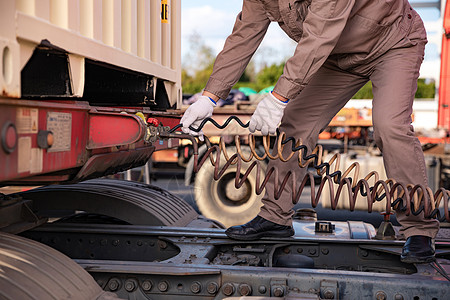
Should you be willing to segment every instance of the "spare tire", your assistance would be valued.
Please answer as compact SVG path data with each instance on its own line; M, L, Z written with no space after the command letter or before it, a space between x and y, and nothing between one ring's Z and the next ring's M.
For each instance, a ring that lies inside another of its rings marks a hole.
M256 166L250 173L242 187L238 189L235 188L236 165L231 165L217 181L214 180L214 167L207 160L198 172L195 178L194 189L195 201L202 215L207 218L215 220L223 224L227 227L235 225L243 224L254 218L258 213L262 204L261 201L264 193L256 195ZM240 175L244 175L253 160L247 163L243 162ZM259 161L261 168L261 178L263 180L267 165L264 161ZM248 157L251 150L247 147L242 147L243 156ZM233 146L226 149L229 157L230 157L236 152ZM220 165L220 170L225 164L225 159L222 154Z

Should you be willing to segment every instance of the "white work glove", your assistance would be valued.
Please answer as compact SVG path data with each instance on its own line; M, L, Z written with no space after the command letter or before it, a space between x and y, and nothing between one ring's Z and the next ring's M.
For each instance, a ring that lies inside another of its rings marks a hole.
M200 96L196 102L190 105L184 114L180 122L183 126L182 125L182 130L184 133L189 134L194 136L198 136L201 141L204 141L203 135L203 131L196 132L189 129L191 125L195 128L198 128L203 120L207 118L212 116L213 110L216 104L213 100L206 96Z
M262 135L275 134L278 126L281 121L287 102L285 103L277 99L272 93L268 93L261 101L258 105L250 120L249 127L250 132L255 132L255 130L261 130Z

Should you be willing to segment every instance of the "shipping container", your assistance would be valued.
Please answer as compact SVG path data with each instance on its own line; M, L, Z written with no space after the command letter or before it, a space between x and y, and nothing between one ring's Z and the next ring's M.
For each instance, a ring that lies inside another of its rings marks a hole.
M19 0L15 1L2 1L0 5L0 52L2 56L0 79L0 117L2 152L0 156L0 182L34 183L77 181L116 172L130 167L144 164L150 157L154 150L176 145L176 141L166 141L156 145L146 142L146 119L150 116L164 120L164 126L178 124L179 113L167 113L179 107L181 102L181 61L180 57L181 1L111 0L100 1L86 0Z

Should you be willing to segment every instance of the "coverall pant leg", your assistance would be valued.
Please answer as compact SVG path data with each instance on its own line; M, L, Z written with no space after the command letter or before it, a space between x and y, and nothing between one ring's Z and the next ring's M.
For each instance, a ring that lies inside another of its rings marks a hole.
M374 128L374 140L382 152L384 164L387 176L401 183L428 186L425 163L421 145L419 141L415 136L411 118L414 96L417 89L417 82L420 66L423 60L425 44L420 42L415 46L406 48L392 49L378 59L370 76L373 86L373 94L374 94L372 115ZM407 238L414 235L421 235L435 238L439 228L439 222L435 219L426 219L423 212L416 216L411 214L407 217L404 211L396 210L396 218L402 226L400 232Z
M368 78L355 74L343 71L329 58L313 77L297 98L290 100L285 109L279 130L286 133L286 137L293 137L297 140L301 139L303 145L307 147L309 155L316 145L320 131L326 127L331 120L356 92L367 82ZM279 199L275 200L274 192L274 181L272 177L266 186L265 194L262 200L262 205L259 215L264 218L280 225L292 225L293 207L292 194L291 185L287 184ZM298 155L294 155L289 161L285 162L278 160L270 160L267 171L273 167L277 169L279 174L280 183L289 171L295 173L296 182L298 186L308 170L298 167ZM288 156L291 151L291 145L287 144L283 151L284 157Z
M370 63L356 67L349 71L340 69L332 59L328 59L297 98L291 100L287 106L279 130L297 139L302 139L304 145L310 150L315 147L321 129L326 127L334 116L345 104L369 79L372 80L374 97L373 104L373 120L375 141L382 151L385 168L388 178L394 178L397 182L427 185L424 159L420 144L414 133L411 123L412 104L417 86L417 80L421 63L423 59L424 43L420 43L415 46L390 50L380 57ZM259 216L281 225L292 225L293 205L291 192L288 187L277 201L274 196L274 185L272 179L266 186L266 192L262 200L263 204ZM406 216L404 212L398 211L397 218L402 226L401 232L407 237L414 235L422 235L435 237L439 228L438 221L424 218L423 214ZM287 162L276 160L270 162L268 168L275 167L280 171L280 182L288 171L295 172L298 187L306 173L306 169L298 167L298 161L295 157ZM285 148L283 152L286 157L290 150Z

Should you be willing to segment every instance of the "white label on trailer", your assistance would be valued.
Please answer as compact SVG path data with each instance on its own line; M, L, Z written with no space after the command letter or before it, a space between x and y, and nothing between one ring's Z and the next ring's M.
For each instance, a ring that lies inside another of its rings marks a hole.
M16 124L17 132L20 134L28 134L37 133L38 131L38 109L36 108L18 108L16 114Z
M54 144L46 152L55 152L70 151L71 147L72 121L72 113L52 112L47 113L47 130L53 132L54 138Z
M18 173L30 172L31 156L31 137L20 137L18 140L18 163L17 170L18 168Z
M31 154L30 173L41 173L43 169L43 150L39 148L32 148L31 150Z

